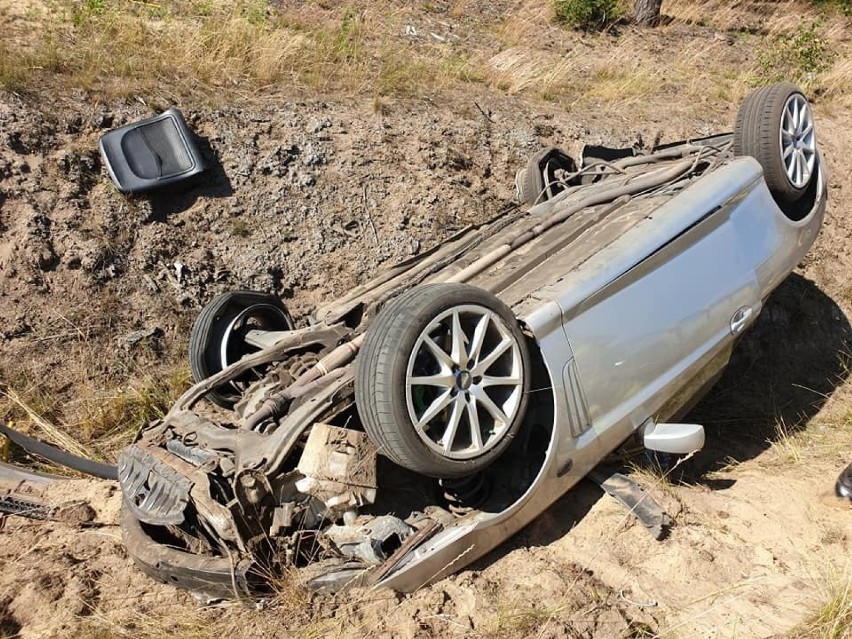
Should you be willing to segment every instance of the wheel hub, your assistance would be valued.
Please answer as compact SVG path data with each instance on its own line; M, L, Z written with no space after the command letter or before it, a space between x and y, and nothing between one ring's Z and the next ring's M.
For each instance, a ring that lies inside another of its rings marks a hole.
M458 388L462 391L468 391L472 384L473 379L471 373L466 370L461 370L457 375L457 384Z

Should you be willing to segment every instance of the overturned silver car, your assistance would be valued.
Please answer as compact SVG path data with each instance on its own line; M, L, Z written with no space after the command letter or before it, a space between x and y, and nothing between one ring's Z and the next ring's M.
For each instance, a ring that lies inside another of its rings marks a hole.
M646 153L589 147L579 165L556 148L539 152L517 176L517 205L390 270L320 309L298 329L277 297L242 290L218 296L202 311L191 334L190 361L197 384L184 394L164 419L146 428L120 458L118 470L124 498L122 525L128 550L150 576L214 597L241 597L262 588L266 577L293 565L310 586L332 588L371 583L407 592L459 570L528 524L629 437L636 436L651 450L685 454L704 445L702 426L675 423L719 377L739 336L757 317L766 298L802 259L820 230L826 205L826 181L809 104L798 88L781 83L757 90L741 105L734 133L663 146Z

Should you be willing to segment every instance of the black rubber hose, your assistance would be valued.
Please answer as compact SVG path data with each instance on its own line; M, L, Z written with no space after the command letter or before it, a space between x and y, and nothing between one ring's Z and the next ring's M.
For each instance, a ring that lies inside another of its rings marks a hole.
M37 455L62 466L73 469L85 474L105 479L118 480L117 467L74 455L54 446L31 437L9 427L0 420L0 433L7 437L11 441L30 453Z

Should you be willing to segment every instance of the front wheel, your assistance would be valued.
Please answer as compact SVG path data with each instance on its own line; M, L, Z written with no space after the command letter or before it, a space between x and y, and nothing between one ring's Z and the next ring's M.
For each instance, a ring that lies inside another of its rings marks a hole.
M456 478L480 471L499 457L511 443L523 420L530 377L530 361L526 341L510 309L493 295L471 285L443 283L417 287L386 304L369 329L356 364L355 391L357 409L366 431L384 454L403 467L436 478Z
M192 327L189 346L189 361L193 379L197 382L212 376L257 349L244 342L243 338L248 331L255 329L274 331L292 330L294 325L289 313L280 300L274 295L253 291L232 291L218 295L204 307ZM243 390L248 383L261 377L263 371L251 370L231 382L208 392L207 397L214 403L224 408L229 408L240 399Z

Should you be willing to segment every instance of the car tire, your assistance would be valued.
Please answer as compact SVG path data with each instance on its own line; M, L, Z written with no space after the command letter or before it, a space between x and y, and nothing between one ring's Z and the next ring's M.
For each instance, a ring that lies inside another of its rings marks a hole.
M355 366L355 401L364 429L382 453L401 466L424 475L447 479L467 476L486 468L506 450L519 430L525 413L530 374L530 360L525 337L509 307L488 292L468 284L439 283L416 287L391 301L381 310L367 332Z
M198 382L219 372L226 366L238 360L243 356L256 350L240 339L239 333L250 328L261 328L273 331L293 330L294 326L291 316L280 300L274 295L253 291L242 290L223 293L213 298L202 310L192 327L189 345L189 361L193 379ZM256 378L259 374L255 371L245 374L236 380L208 392L207 396L210 401L224 408L231 408L241 397L240 386L250 378Z
M556 170L560 169L570 172L576 171L576 164L572 158L555 147L549 147L538 152L529 159L525 168L520 170L516 178L516 195L521 204L532 206L545 201L564 190L564 185L556 180Z
M849 464L838 476L835 486L835 492L838 497L852 502L852 464Z
M817 172L817 152L813 113L807 100L799 88L791 84L783 83L763 87L753 92L743 101L737 116L734 135L734 152L736 156L750 156L755 158L763 168L766 184L778 204L784 206L795 203L804 195Z

